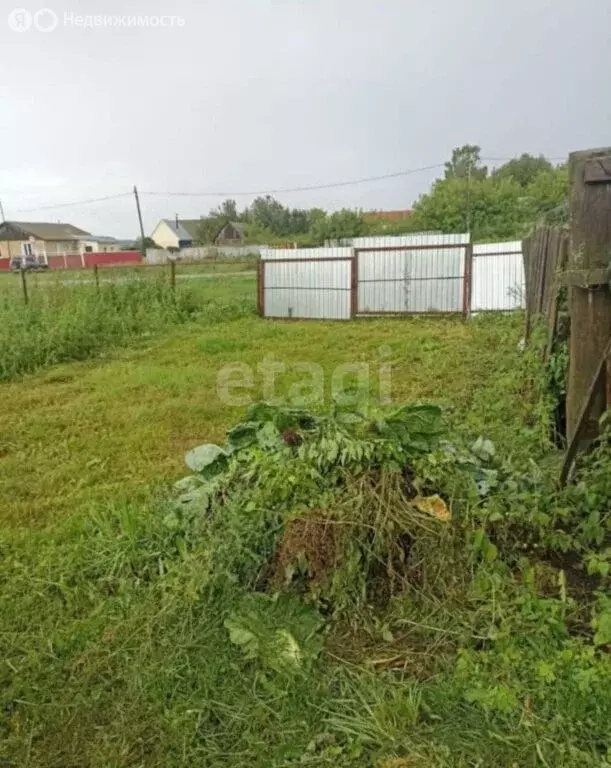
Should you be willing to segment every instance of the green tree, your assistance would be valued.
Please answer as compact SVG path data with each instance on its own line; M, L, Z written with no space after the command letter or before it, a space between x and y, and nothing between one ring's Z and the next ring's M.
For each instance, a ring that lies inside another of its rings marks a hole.
M312 236L320 242L327 240L335 240L360 236L368 233L368 226L361 212L348 209L343 209L323 218L318 218L311 228Z
M445 163L445 179L465 179L471 176L471 179L482 179L486 178L488 171L487 167L481 165L481 161L480 154L481 150L479 146L466 144L453 150L451 160Z
M521 198L523 193L520 186L512 179L498 181L491 177L472 180L470 186L463 178L452 178L436 181L430 192L422 196L415 205L411 223L416 230L436 230L444 232L465 232L470 219L473 238L479 240L487 238L498 239L521 237L528 219L528 210Z
M223 215L218 211L213 211L206 217L202 217L197 230L197 240L200 244L205 245L213 244L222 230L230 220L227 216Z
M525 152L518 158L513 159L501 166L493 172L493 176L498 179L512 178L521 186L525 188L542 172L548 172L553 171L553 167L550 161L542 155L536 157Z
M239 217L238 215L236 201L232 199L226 199L221 205L218 210L219 215L226 218L229 221L237 221Z
M550 224L568 222L568 166L564 165L540 173L534 178L525 190L526 201L530 214L530 218L534 221L542 220Z
M290 233L290 211L271 196L267 195L264 197L257 197L253 202L250 208L250 213L253 223L262 228L268 229L275 234L281 236L286 235Z
M127 250L142 251L142 238L137 238L134 242L126 246L124 246L123 250ZM158 247L154 240L147 236L144 239L144 249L154 249L158 248Z

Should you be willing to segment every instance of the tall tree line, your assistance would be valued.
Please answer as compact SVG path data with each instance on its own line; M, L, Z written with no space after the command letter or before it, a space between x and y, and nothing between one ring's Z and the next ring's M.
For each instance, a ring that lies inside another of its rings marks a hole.
M235 200L227 200L201 220L199 239L203 244L212 243L228 222L239 222L244 225L247 242L297 242L304 245L316 245L328 240L336 240L367 234L397 234L416 231L462 232L469 227L475 240L488 239L522 238L536 221L562 221L567 214L568 177L566 165L554 166L547 158L526 153L490 171L481 161L480 146L468 144L453 150L451 157L445 165L444 176L436 180L429 191L414 203L412 216L398 221L366 217L362 211L346 209L329 213L320 208L303 209L287 207L270 195L256 198L249 207L239 212Z

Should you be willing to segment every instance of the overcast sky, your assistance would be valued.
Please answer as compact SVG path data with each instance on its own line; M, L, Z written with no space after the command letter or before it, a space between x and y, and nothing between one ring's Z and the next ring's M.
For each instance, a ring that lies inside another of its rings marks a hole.
M526 151L564 158L570 150L611 144L611 2L604 0L296 0L99 0L23 2L32 15L43 6L55 12L58 25L50 32L54 16L41 13L27 30L27 16L13 14L10 0L0 18L0 195L8 220L65 220L100 235L137 236L137 221L133 198L45 211L19 212L25 209L130 191L135 182L141 191L147 235L160 217L198 217L220 202L218 197L152 197L146 192L257 191L345 181L445 162L455 145L479 143L485 157L508 157ZM390 180L333 189L276 195L285 204L303 207L407 208L441 171L428 171ZM153 27L111 26L90 28L77 25L76 16L179 16L185 23ZM253 197L237 197L240 207Z

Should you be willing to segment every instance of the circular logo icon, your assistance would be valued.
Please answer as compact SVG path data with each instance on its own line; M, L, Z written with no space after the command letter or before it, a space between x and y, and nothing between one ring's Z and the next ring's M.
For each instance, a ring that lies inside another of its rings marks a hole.
M41 32L51 32L58 26L58 18L56 13L50 9L44 8L36 12L33 17L33 24L36 29Z
M18 8L11 11L8 16L8 26L12 31L23 32L29 30L32 25L32 14L26 9Z

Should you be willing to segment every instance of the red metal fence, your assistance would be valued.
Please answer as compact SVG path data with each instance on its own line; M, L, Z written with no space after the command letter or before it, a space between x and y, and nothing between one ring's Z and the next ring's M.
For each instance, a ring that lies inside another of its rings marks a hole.
M48 268L55 270L64 269L75 269L99 267L107 267L123 265L142 264L142 257L139 251L121 251L119 252L94 252L81 254L77 253L52 255L47 257ZM10 271L11 259L0 259L0 271Z

